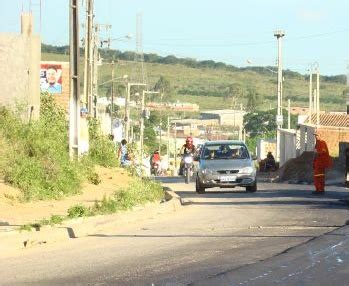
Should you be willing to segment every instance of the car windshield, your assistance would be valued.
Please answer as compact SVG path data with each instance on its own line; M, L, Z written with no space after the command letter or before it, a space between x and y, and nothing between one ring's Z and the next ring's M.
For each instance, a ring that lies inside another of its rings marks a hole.
M236 144L219 144L215 145L206 145L203 150L201 154L201 159L209 160L226 159L245 159L249 158L249 155L247 150L245 146L244 145Z

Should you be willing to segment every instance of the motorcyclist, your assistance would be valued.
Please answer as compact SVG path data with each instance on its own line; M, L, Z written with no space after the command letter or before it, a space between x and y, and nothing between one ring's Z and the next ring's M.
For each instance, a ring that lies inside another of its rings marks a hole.
M155 168L156 167L158 171L158 173L160 172L161 160L160 153L159 155L159 151L157 148L152 155L151 158L151 167L152 173L154 172Z
M190 136L189 135L186 139L186 143L181 147L180 154L182 155L182 159L180 165L179 175L183 175L184 163L184 157L189 154L193 156L195 155L196 149L193 143L193 138Z

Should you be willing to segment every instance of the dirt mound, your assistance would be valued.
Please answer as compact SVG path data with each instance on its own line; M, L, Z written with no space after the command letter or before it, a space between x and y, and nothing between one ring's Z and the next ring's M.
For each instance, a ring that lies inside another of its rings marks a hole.
M313 180L313 172L312 165L314 154L314 152L307 151L302 153L299 157L289 160L279 169L278 173L279 177L279 181L285 181L304 182L311 183Z
M307 183L309 184L313 183L313 164L314 152L310 151L305 151L299 157L289 160L279 169L277 173L279 182L303 183ZM333 168L326 171L326 182L341 183L344 178L344 168L343 163L338 159L333 159Z

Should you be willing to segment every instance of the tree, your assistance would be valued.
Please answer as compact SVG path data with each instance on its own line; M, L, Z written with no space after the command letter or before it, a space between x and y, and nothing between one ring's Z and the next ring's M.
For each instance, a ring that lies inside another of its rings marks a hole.
M235 108L236 106L235 107L237 100L238 100L244 97L244 91L243 87L239 84L232 84L228 86L224 94L224 99L230 102L232 107Z
M244 117L244 124L246 132L250 134L252 137L256 136L261 135L265 138L274 138L276 133L276 108L268 111L260 111L252 113L247 113ZM297 124L297 115L291 115L291 128L295 128ZM284 116L288 113L284 108L283 112ZM286 125L286 121L285 123L284 127Z
M261 103L262 99L261 95L254 89L252 88L250 88L247 93L247 105L246 107L248 111L253 112L257 109L258 105Z
M172 90L171 86L170 81L163 76L160 76L159 80L156 83L154 87L154 90L158 91L164 95L166 99L170 99L172 95Z

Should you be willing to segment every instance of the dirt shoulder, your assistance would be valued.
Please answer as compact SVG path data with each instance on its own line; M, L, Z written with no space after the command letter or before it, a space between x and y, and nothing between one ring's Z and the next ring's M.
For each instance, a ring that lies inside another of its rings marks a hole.
M59 200L39 201L35 202L23 203L16 199L20 193L20 191L12 187L0 182L0 225L1 227L21 225L38 221L45 218L48 218L52 215L66 215L69 208L74 205L81 204L88 206L93 205L96 200L101 200L105 196L111 196L115 191L128 185L132 179L124 169L118 168L109 169L101 167L97 167L96 170L101 180L100 185L95 185L86 182L82 184L81 194L76 195Z

